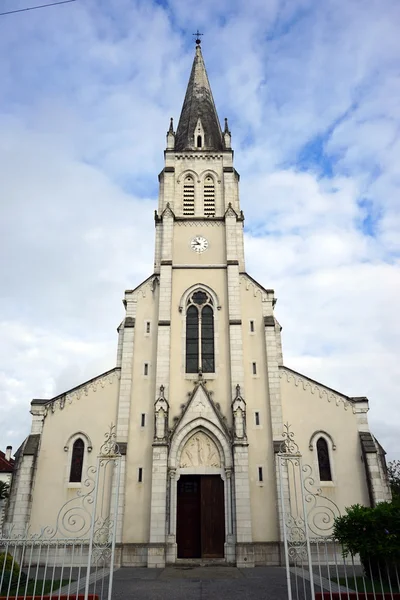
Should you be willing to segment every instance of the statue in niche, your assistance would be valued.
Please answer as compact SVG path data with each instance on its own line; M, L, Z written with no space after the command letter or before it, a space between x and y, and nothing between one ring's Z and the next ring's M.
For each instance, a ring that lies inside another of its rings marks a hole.
M193 435L186 443L181 454L180 467L198 467L202 466L215 467L219 468L221 466L219 452L215 444L208 436L201 432L200 432Z
M156 436L159 440L160 439L164 438L165 434L165 414L164 409L160 408L156 416Z
M232 403L232 407L234 430L234 438L238 440L246 440L246 404L241 394L241 390L239 384L236 387L236 395Z
M164 394L165 390L163 384L160 388L160 395L156 401L154 407L155 411L154 428L154 440L164 441L167 439L168 429L168 416L169 406Z
M239 407L234 413L235 436L236 437L240 439L244 437L244 417L243 412Z

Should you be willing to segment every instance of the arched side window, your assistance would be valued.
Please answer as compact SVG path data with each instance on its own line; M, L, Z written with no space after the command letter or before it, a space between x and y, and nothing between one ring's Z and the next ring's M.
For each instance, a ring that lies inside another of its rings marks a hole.
M319 473L320 481L332 481L331 467L330 463L330 459L328 445L326 439L320 436L316 444L316 448L317 452L318 460Z
M184 179L183 194L183 216L190 216L195 214L195 205L194 207L195 199L195 184L193 176L189 175Z
M204 181L204 216L215 216L215 186L213 178L211 176L207 176Z
M197 138L197 148L201 148L202 146L202 139L201 135L198 135Z
M80 483L82 479L82 475L84 456L85 446L84 442L81 438L75 439L72 449L71 462L69 480L70 483Z
M187 302L186 317L186 373L197 373L200 371L206 373L215 373L215 367L214 328L214 312L211 298L207 293L202 290L197 290L190 295Z

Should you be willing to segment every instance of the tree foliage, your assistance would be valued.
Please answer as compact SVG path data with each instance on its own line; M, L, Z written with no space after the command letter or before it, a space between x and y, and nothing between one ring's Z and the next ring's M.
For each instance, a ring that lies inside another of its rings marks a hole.
M9 497L9 485L7 482L1 481L0 482L0 500L2 500Z
M398 560L400 556L400 499L396 499L391 502L382 502L373 507L368 507L357 504L346 509L347 514L335 519L334 534L342 545L344 554L349 554L353 555L360 554L361 559L378 558L389 560Z
M387 468L389 481L391 488L393 498L400 498L400 460L393 460L388 463Z

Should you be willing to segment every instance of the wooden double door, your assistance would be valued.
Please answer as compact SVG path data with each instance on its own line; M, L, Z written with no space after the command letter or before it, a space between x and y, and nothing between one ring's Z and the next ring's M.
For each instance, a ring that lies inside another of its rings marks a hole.
M177 483L177 558L224 558L225 529L224 492L224 483L219 475L185 475L180 477Z

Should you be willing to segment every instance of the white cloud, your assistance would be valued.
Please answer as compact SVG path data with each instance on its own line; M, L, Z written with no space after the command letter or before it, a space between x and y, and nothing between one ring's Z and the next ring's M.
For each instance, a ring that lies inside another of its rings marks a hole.
M370 422L391 455L400 456L400 447L393 423L398 419L397 390L399 338L397 299L400 293L398 192L400 155L397 58L400 48L398 35L399 7L393 0L300 1L179 1L111 0L107 3L90 0L1 19L0 76L2 83L0 102L0 237L1 241L0 346L1 445L18 445L28 430L30 398L54 395L114 365L116 345L116 327L123 316L122 295L151 273L153 256L153 214L169 116L177 122L193 56L192 23L204 30L204 54L220 117L229 116L246 220L247 269L267 287L275 287L278 298L277 315L283 326L285 363L351 395L369 395L371 402Z

